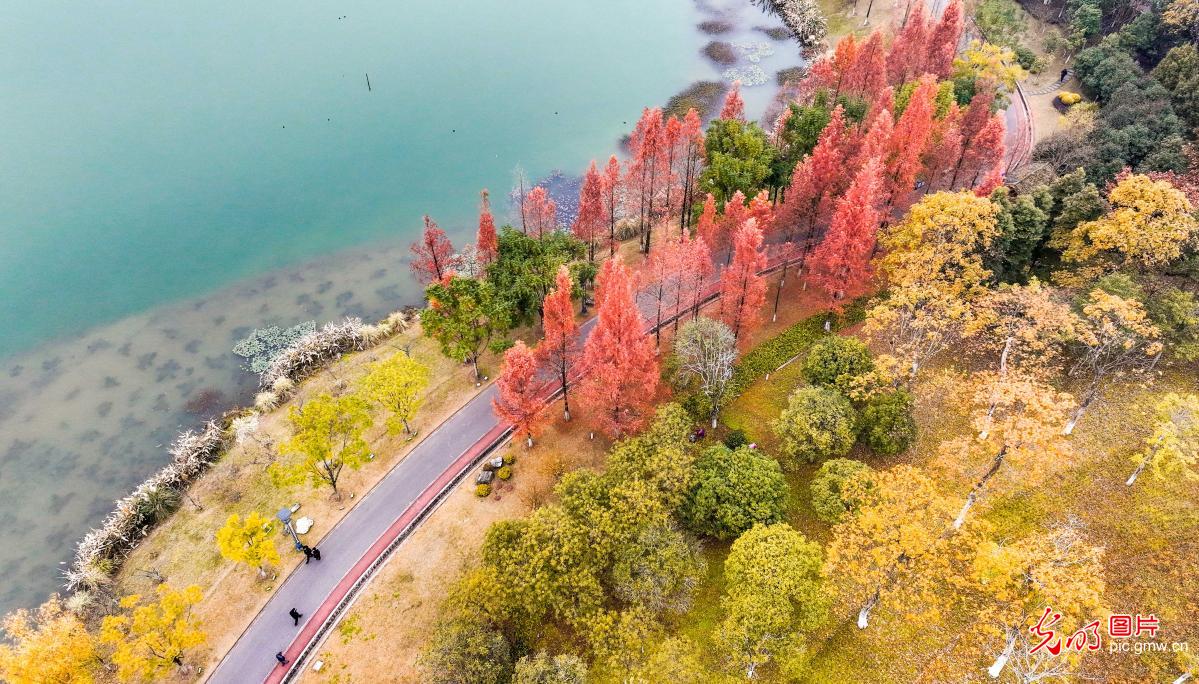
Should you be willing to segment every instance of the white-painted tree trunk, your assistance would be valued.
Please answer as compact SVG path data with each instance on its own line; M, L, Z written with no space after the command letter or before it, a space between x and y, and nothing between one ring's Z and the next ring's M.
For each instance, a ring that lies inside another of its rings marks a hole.
M1006 665L1014 649L1016 638L1015 634L1011 633L1004 649L987 671L990 678L997 679Z
M1126 482L1126 486L1132 486L1138 477L1144 469L1149 462L1147 458L1141 462L1130 476Z
M975 502L976 498L975 492L972 491L968 496L964 504L954 522L952 526L954 530L959 530L963 525L969 510Z
M530 436L528 436L526 442L528 448L531 448L533 445L533 438Z
M877 590L861 609L860 609L857 621L857 627L860 629L866 629L869 625L868 621L870 613L879 600L879 593Z
M1173 684L1183 684L1188 681L1192 678L1192 673L1184 673L1175 680L1174 680Z

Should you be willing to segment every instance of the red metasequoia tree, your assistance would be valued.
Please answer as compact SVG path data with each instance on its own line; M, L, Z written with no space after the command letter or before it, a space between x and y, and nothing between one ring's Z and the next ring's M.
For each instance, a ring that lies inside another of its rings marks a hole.
M722 238L721 227L717 214L715 197L711 193L707 193L703 205L697 224L696 234L705 240L709 246L719 244Z
M681 150L679 149L683 134L683 124L677 117L672 115L665 122L662 141L663 151L664 196L662 201L663 213L667 218L672 215L676 206L682 202L681 191L676 193L675 190L678 185L679 178L675 172L676 162Z
M884 169L888 162L887 156L891 150L890 144L894 131L894 120L890 110L884 107L873 108L870 116L860 127L866 132L862 137L852 158L846 166L846 171L851 177L856 174L869 159L876 158L883 162Z
M949 77L953 69L953 61L960 41L963 25L963 12L961 0L950 0L932 31L928 41L924 67L926 71L941 79Z
M573 234L588 245L588 259L594 261L596 243L603 234L607 222L603 204L603 181L596 164L593 159L585 175L580 191L577 217L572 227Z
M732 257L732 242L738 229L749 217L749 213L745 203L746 199L741 191L737 190L725 203L720 225L719 235L720 239L714 248L718 250L727 250L725 264L731 263Z
M665 136L661 108L645 109L630 138L630 148L632 155L628 167L626 185L631 209L637 213L642 252L648 255L651 240L652 222L663 207L655 203L666 182L670 171L665 168Z
M941 182L952 170L962 153L961 124L961 113L955 102L950 107L945 116L935 120L929 145L922 160L924 175L927 181L923 189L924 194L936 191Z
M608 226L608 242L610 250L610 257L615 255L615 250L617 243L615 232L615 226L622 198L621 170L619 161L615 155L611 155L601 178L601 185L602 207Z
M856 57L850 72L845 76L843 90L852 95L869 98L884 90L887 85L887 73L886 50L881 32L876 29L865 42L858 47Z
M425 227L421 239L411 244L410 249L413 256L410 266L415 278L424 287L433 282L442 280L456 268L454 247L446 235L429 216L423 216Z
M564 264L558 270L555 281L556 287L543 299L543 320L544 338L537 348L537 355L558 379L563 396L564 419L569 421L571 417L569 399L570 377L581 355L578 327L574 319L571 300L573 285L567 268Z
M665 306L675 297L675 293L679 288L679 280L681 273L679 254L679 239L672 231L668 231L657 248L646 260L644 269L639 273L645 286L641 289L653 299L655 308L654 321L655 347L660 348L661 325Z
M531 232L535 237L540 238L557 229L557 210L556 203L549 196L546 190L539 186L533 188L528 194L524 203L527 224Z
M678 143L680 150L676 156L678 168L676 172L681 184L682 198L680 214L680 227L683 228L689 225L691 214L690 208L694 204L696 187L705 157L705 138L700 117L695 108L690 108L682 121L682 132Z
M715 268L710 250L702 236L698 236L691 241L690 249L683 257L685 261L682 279L684 292L689 294L692 313L692 319L698 318L700 307L707 293L709 280L715 272Z
M825 237L811 255L810 274L812 281L829 293L832 307L840 308L847 297L855 296L865 290L871 275L870 262L882 216L879 209L882 180L882 164L877 158L867 161L858 173L845 196L838 201L837 208Z
M735 80L732 84L731 88L726 95L720 114L718 118L728 120L735 120L744 121L745 117L744 106L744 102L739 92L741 84L740 80Z
M528 446L532 446L534 437L543 425L541 410L543 406L540 386L536 379L538 368L534 352L526 346L523 341L518 340L515 345L505 352L499 376L496 381L499 396L492 400L493 409L498 417L513 424L515 433L525 436Z
M994 178L1001 175L1004 163L1006 128L1003 117L998 112L990 117L963 153L960 170L959 180L966 181L968 187L975 187L984 179L994 180Z
M897 33L892 44L890 54L887 59L889 82L896 86L924 73L927 59L930 30L924 0L915 0L904 17L902 27Z
M494 262L498 254L498 239L494 220L490 209L489 192L485 188L481 193L480 213L476 241L477 254L481 266L485 267Z
M754 219L764 236L771 235L776 225L775 216L775 208L773 204L770 200L768 191L762 190L751 200L748 209L748 217Z
M766 258L762 250L763 234L753 219L747 219L733 236L733 258L731 264L722 272L720 287L720 318L731 328L735 339L755 326L760 321L761 308L765 301L766 281L759 273L766 265Z
M913 193L915 181L922 168L921 161L932 133L935 110L935 100L938 89L935 78L925 75L912 93L907 106L895 125L890 142L884 199L884 215L888 215L893 207L906 208L906 203Z
M613 258L605 261L597 280L598 321L585 343L583 361L589 373L579 391L596 427L613 438L635 432L649 417L659 378L658 361L653 344L644 330L644 324L636 306L631 276L628 269Z
M836 188L842 184L841 178L845 171L846 161L845 154L846 126L840 105L834 109L829 122L823 130L812 153L796 164L791 183L784 197L784 203L778 212L777 221L788 239L802 232L804 236L804 255L810 252L811 244L818 226L825 220Z

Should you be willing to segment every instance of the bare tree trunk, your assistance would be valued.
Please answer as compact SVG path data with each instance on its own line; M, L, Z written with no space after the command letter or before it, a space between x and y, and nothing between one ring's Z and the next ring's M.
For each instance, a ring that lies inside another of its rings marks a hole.
M1075 409L1063 430L1062 434L1067 436L1071 435L1077 423L1081 418L1089 406L1098 395L1099 383L1096 379L1091 384L1084 396L1083 402Z
M997 680L1014 650L1016 639L1016 633L1009 630L1008 638L1004 649L987 671L990 678Z
M877 604L880 598L880 590L876 590L872 596L867 601L860 609L856 625L860 629L866 629L868 626L869 615L872 610Z
M956 530L960 529L964 522L968 512L977 500L983 488L988 482L999 470L1003 464L1007 449L1006 443L997 454L990 468L984 475L972 488L963 506L953 524L952 529Z

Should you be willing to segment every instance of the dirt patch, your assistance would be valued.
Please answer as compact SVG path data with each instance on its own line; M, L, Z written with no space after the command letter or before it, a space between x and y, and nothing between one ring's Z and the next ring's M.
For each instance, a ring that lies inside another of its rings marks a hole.
M701 22L697 26L700 31L707 35L718 35L726 33L730 31L734 28L730 22L723 20L715 19Z

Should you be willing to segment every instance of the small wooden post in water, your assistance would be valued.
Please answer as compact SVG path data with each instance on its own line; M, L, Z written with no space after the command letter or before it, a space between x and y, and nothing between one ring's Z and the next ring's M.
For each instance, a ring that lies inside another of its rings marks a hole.
M371 84L369 78L369 73L365 74L366 79L366 83L368 87L368 92L372 92Z

